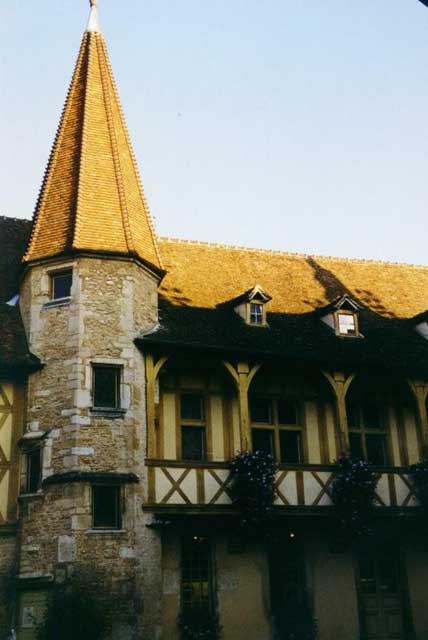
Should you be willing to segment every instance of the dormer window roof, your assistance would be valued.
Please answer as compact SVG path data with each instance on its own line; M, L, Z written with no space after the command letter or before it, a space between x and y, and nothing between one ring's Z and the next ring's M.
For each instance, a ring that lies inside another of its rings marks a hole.
M428 339L428 311L426 311L413 317L410 321L413 325L416 332L426 339Z
M234 300L234 306L235 312L239 314L245 321L248 325L255 326L267 326L265 305L271 300L271 297L264 291L260 285L256 285L252 288Z
M350 296L344 295L331 305L329 313L322 317L322 321L333 329L338 337L362 337L359 331L358 318L358 313L361 308L359 304L353 300Z

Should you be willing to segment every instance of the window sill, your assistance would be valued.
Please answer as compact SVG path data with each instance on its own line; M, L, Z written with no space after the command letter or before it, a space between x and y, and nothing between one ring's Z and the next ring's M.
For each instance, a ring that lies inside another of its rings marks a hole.
M126 409L116 408L108 408L94 407L90 409L91 416L92 415L95 417L104 417L112 419L117 418L123 418L126 413Z
M44 493L41 491L34 493L21 493L18 497L18 501L23 501L31 499L44 498Z
M99 528L101 529L89 529L85 532L90 535L114 535L112 536L120 535L124 535L128 532L124 529L103 529Z
M50 300L43 304L44 308L51 308L56 307L67 306L69 305L71 301L71 297L64 297L66 298L62 298L54 299Z

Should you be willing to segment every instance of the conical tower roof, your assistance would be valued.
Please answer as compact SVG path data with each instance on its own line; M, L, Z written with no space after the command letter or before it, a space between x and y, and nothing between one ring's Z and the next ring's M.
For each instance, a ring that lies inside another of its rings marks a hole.
M158 271L162 270L155 235L119 100L104 39L99 29L96 1L91 0L91 14L87 30L84 34L69 91L35 211L33 230L24 260L28 262L83 251L132 256Z

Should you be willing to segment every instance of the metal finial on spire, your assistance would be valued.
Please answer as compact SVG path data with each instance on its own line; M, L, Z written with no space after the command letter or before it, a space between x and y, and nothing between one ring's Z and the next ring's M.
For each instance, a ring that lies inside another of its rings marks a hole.
M90 0L90 7L91 7L89 20L87 28L87 32L100 32L100 27L98 17L98 9L97 5L99 0Z

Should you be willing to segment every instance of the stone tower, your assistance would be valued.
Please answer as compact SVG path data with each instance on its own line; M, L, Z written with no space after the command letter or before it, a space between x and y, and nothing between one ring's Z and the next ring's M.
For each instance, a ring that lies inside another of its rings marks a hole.
M25 592L25 580L50 582L65 579L75 563L92 560L117 582L131 605L119 625L121 635L135 626L135 615L142 610L142 591L151 571L144 569L144 537L151 533L144 525L141 503L144 497L144 463L146 440L144 359L133 343L138 333L155 327L158 319L157 289L163 273L156 241L107 54L106 45L99 28L96 1L92 0L90 19L82 41L66 102L34 215L33 230L24 259L25 270L20 293L20 305L30 349L45 366L29 380L27 430L23 439L23 452L30 461L36 450L40 452L43 484L25 492L22 502L22 529L19 576ZM103 507L107 525L98 529L94 520L94 499ZM108 518L114 517L121 525L109 531ZM31 485L27 463L21 481ZM143 617L150 627L150 616ZM155 615L156 605L149 608Z

